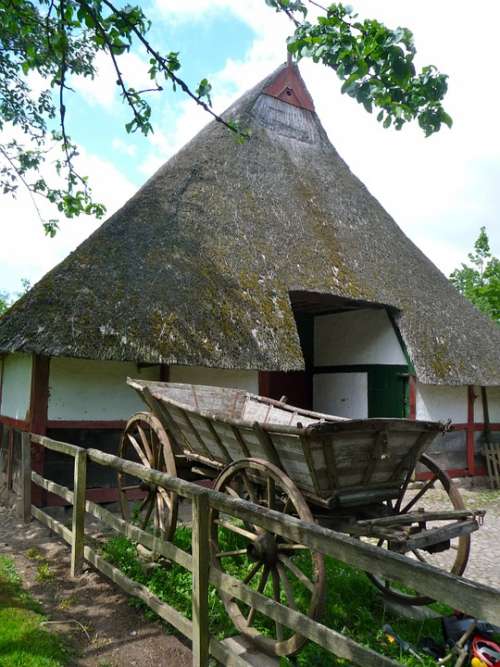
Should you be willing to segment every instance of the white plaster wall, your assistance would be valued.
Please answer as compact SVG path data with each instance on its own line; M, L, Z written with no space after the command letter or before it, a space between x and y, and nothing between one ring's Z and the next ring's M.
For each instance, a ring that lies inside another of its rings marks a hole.
M500 423L500 386L492 386L486 388L490 423ZM480 387L475 387L474 390L477 397L474 403L474 410L475 414L474 418L476 422L483 423L484 419L483 404L482 405L481 391Z
M159 366L138 369L136 363L124 362L86 360L63 358L52 358L50 364L48 420L77 420L81 421L96 420L116 420L127 419L136 412L146 407L134 390L126 384L127 376L142 379L159 380Z
M405 365L406 360L389 318L385 310L379 309L364 309L348 312L315 317L314 338L314 362L316 366L371 364Z
M0 407L0 415L23 420L25 419L30 405L31 381L32 357L28 354L20 354L17 353L4 356L3 371L2 400Z
M463 423L467 422L467 386L440 386L417 383L416 394L416 418L422 420L427 420L446 421L450 419L455 423Z
M257 394L259 385L258 378L258 371L248 370L235 370L199 367L177 366L170 366L170 382L211 385L214 386L238 388Z
M368 373L327 373L315 374L313 380L314 402L314 410L325 413L348 418L368 418Z

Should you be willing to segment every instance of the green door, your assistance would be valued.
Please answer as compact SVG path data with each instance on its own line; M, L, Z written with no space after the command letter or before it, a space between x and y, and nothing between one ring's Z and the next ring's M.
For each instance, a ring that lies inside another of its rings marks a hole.
M407 400L408 366L394 366L377 366L371 367L368 373L368 412L370 418L381 417L388 417L399 418L407 416Z

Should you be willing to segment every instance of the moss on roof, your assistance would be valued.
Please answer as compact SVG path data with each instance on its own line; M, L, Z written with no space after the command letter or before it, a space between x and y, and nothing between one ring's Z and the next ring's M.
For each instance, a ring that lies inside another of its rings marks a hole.
M16 303L0 321L0 352L26 351L60 356L234 368L292 370L304 367L289 292L295 289L385 304L399 310L398 325L421 381L439 384L500 384L500 329L460 295L441 272L413 244L340 158L314 112L294 107L261 92L276 72L239 99L227 112L252 128L252 138L241 146L223 127L213 121L172 158L115 214Z

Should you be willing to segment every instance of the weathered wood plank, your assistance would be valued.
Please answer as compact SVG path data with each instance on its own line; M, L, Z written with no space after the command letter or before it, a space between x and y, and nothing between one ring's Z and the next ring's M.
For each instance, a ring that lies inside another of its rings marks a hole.
M18 515L25 524L31 522L31 438L29 433L23 432L21 436L21 464L19 486L19 490L20 496L18 502Z
M347 659L357 665L364 667L397 667L398 663L367 648L303 614L263 595L244 585L238 580L221 572L215 568L210 569L210 580L213 585L228 594L241 600L279 623L292 629L330 651L339 657Z
M92 501L86 500L86 512L101 520L104 523L129 539L142 545L155 554L159 554L170 560L174 561L190 571L192 571L192 556L179 548L173 544L151 534L128 522Z
M193 565L192 596L192 633L193 667L207 667L209 658L209 622L208 593L210 558L209 531L209 520L210 512L208 494L195 497L192 502L192 561Z
M41 445L46 448L51 450L75 457L78 451L85 451L83 448L67 443L54 440L45 436L35 434L31 434L31 439L33 443Z
M55 482L48 480L44 478L36 472L32 471L31 474L31 478L33 482L47 491L55 494L66 500L68 503L73 504L74 499L74 495L72 491L67 487L61 485Z
M279 513L260 507L258 512L246 501L225 496L216 492L211 492L210 503L215 509L255 524L295 542L305 544L314 550L324 553L351 565L379 576L404 583L424 594L436 599L473 616L487 619L490 623L500 624L500 591L464 578L458 578L432 566L411 560L406 557L377 547L313 524L308 524L288 515L285 520Z
M260 526L296 542L306 544L311 548L384 578L395 580L408 585L420 592L469 614L500 625L500 591L465 579L460 579L431 566L413 561L405 557L356 540L313 524L308 524L290 516L284 518L280 513L213 491L209 491L211 506L219 511ZM155 471L90 448L88 455L91 460L165 487L184 497L192 498L207 491L192 483Z
M32 516L61 537L71 546L72 541L72 531L61 523L32 504L31 510Z
M85 513L86 478L87 458L86 450L77 451L74 461L74 495L72 527L71 577L75 577L81 574L84 556L83 549L84 547Z

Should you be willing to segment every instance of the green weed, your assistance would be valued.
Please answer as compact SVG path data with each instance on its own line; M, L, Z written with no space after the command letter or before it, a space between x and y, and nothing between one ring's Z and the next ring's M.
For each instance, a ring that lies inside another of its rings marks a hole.
M45 583L52 582L55 578L55 573L51 570L50 566L47 561L43 561L38 564L35 579L38 583Z
M384 624L389 623L400 636L416 646L422 637L432 637L442 642L440 621L434 619L422 621L407 620L386 611L381 597L364 573L331 558L326 558L327 597L322 620L327 626L378 652L397 660L402 664L414 667L418 665L433 666L435 661L422 655L422 662L408 654L402 654L397 646L387 641L382 630ZM192 583L191 573L174 563L144 568L134 544L122 537L110 538L103 548L104 556L132 578L145 586L159 598L172 606L187 617L191 619L191 605ZM280 665L286 667L295 664L301 667L333 667L351 664L347 661L336 658L313 643L308 643L293 662L282 659ZM209 587L210 633L218 639L238 634L229 617L215 588ZM311 594L295 578L291 578L295 601L300 611L307 613ZM241 580L249 571L253 564L243 557L239 566L235 559L223 560L227 572ZM241 537L232 532L221 531L220 548L224 551L242 548ZM191 530L181 526L175 533L175 544L186 552L191 552ZM261 632L271 636L274 629L271 620L258 613L255 617L254 626ZM302 571L312 575L312 561L308 552L293 558ZM148 618L156 617L142 601L132 599L131 604L146 611ZM272 585L270 580L263 591L272 597ZM250 585L255 588L259 585L259 577L255 577ZM436 605L440 612L448 613L448 609L442 605ZM248 607L242 604L243 613L248 613ZM286 604L284 596L281 601Z
M63 641L40 626L41 622L45 620L41 613L41 608L22 587L21 580L16 571L12 560L4 556L0 556L0 666L5 667L62 667L68 664L71 656Z

